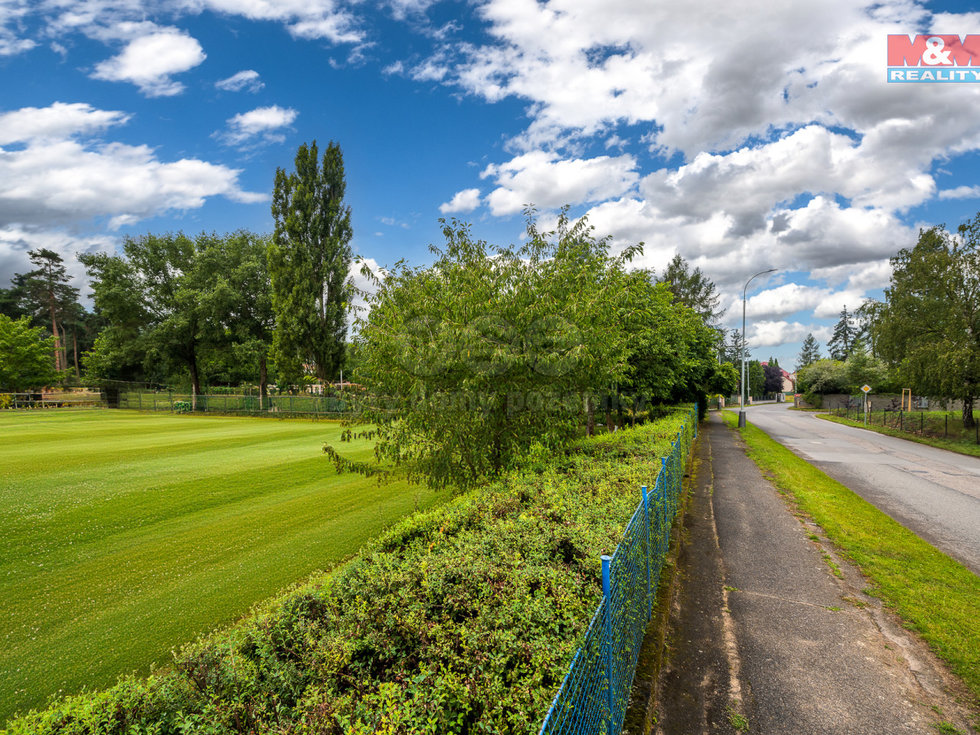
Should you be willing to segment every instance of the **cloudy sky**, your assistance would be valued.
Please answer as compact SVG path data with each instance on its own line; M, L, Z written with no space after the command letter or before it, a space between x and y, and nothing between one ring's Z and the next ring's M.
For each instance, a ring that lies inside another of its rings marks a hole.
M914 242L919 228L944 222L951 230L980 210L980 84L887 84L885 71L887 34L980 34L980 15L963 5L880 0L650 2L638 0L173 0L0 0L0 286L29 267L25 251L42 246L60 251L81 279L75 252L114 249L126 235L166 231L271 230L269 197L276 167L290 167L299 143L336 140L344 150L356 253L383 265L401 258L424 264L429 243L439 243L439 217L456 217L472 223L477 236L504 244L517 241L523 230L522 208L533 203L545 221L564 203L618 243L645 242L641 265L661 269L676 252L706 272L722 290L729 326L741 325L741 286L757 270L780 269L750 286L749 335L755 356L791 366L807 331L824 343L842 306L854 307L888 283L888 257Z

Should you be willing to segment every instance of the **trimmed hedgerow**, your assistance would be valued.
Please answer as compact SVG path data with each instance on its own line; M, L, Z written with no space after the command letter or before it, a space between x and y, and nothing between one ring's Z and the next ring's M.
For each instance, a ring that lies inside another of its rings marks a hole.
M358 557L333 573L321 575L266 605L234 627L187 645L175 656L172 671L145 679L124 678L112 690L69 697L8 723L8 733L126 733L532 733L538 729L600 597L600 554L613 552L638 501L640 484L653 484L662 456L690 413L681 411L642 427L586 440L564 455L548 459L532 455L520 470L433 510L410 517L367 546Z

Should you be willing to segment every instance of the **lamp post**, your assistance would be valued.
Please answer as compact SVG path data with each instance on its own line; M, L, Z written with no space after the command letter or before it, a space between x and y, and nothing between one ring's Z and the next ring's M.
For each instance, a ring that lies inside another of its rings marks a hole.
M745 427L746 423L745 405L746 403L746 355L745 342L746 320L746 300L747 288L750 282L758 276L774 272L778 269L773 268L757 273L749 278L743 289L743 320L742 331L741 356L742 360L741 381L741 394L740 409L738 419L738 424L739 428Z

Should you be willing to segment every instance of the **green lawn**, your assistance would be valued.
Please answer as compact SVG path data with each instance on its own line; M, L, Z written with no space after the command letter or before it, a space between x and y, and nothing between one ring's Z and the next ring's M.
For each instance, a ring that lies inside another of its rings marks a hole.
M320 449L325 441L338 441L338 423L252 418L152 415L123 411L58 412L0 413L0 652L0 724L17 710L42 705L53 693L105 687L126 671L145 673L154 665L167 665L173 647L244 615L251 606L319 569L328 568L356 552L363 542L400 517L444 498L402 482L384 486L359 476L338 476ZM368 459L371 446L364 440L347 446L350 457Z

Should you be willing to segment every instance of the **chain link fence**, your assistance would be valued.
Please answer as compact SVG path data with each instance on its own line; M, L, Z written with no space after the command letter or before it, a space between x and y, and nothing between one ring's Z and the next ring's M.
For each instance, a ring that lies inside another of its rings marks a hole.
M961 412L914 410L910 411L896 410L870 410L866 413L856 400L852 405L832 409L831 414L851 421L864 422L866 416L868 424L924 437L974 443L980 445L980 422L976 422L973 428L965 428Z
M119 391L114 402L110 401L111 407L147 411L165 411L177 413L210 413L240 415L339 417L350 412L350 402L343 397L306 394L292 395L268 395L261 398L257 395L205 394L194 395L169 390L149 391L138 390L134 391Z
M641 499L615 552L601 557L603 596L577 652L540 729L540 735L618 735L622 729L637 662L668 548L670 531L678 506L685 466L697 431L697 409L696 405L668 454L664 457L652 491L647 486L641 487Z

